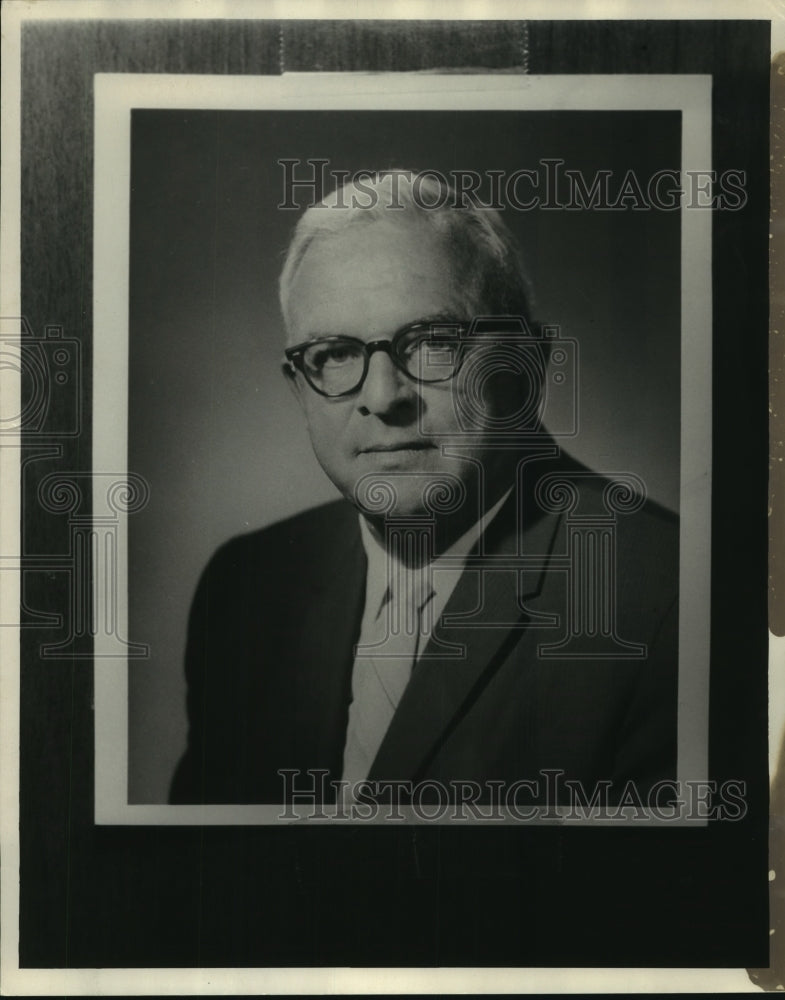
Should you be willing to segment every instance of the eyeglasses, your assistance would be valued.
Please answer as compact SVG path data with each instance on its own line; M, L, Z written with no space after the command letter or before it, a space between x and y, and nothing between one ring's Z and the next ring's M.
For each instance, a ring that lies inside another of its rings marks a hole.
M392 338L367 342L348 336L330 336L310 341L285 350L285 356L292 372L300 371L310 386L318 393L327 397L339 397L353 394L362 387L368 372L371 355L378 350L388 354L396 368L414 382L428 384L449 381L458 373L465 353L466 341L462 339L469 329L469 323L442 321L411 324L397 331Z

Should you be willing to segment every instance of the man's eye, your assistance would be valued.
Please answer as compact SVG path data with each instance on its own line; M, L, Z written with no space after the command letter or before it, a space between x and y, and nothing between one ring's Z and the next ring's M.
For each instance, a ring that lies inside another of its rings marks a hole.
M435 341L430 341L425 345L425 357L428 364L441 364L452 363L455 356L455 344Z
M324 346L311 352L308 357L308 362L311 367L317 370L345 365L352 362L358 357L360 351L352 345L338 344Z
M445 352L453 351L453 345L449 343L436 340L428 335L423 335L412 340L405 346L404 353L406 357L413 357L420 356L425 359L429 359L438 355L443 356Z
M406 357L416 359L422 364L427 365L441 365L453 363L455 355L455 344L451 342L442 342L429 337L422 337L407 346Z

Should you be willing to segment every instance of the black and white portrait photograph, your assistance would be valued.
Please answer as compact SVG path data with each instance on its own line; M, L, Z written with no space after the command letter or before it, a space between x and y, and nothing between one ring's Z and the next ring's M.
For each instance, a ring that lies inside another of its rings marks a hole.
M482 802L525 814L554 795L545 772L563 772L568 799L658 809L671 821L677 757L682 214L694 211L692 241L699 248L707 206L678 207L674 186L682 172L682 118L676 109L625 111L634 81L608 78L597 110L517 110L518 88L476 76L431 94L421 82L405 104L453 104L462 89L503 110L131 111L128 468L149 483L149 503L129 523L129 638L144 635L152 651L142 662L129 661L129 802L167 801L231 804L353 801L354 818L377 818L369 800L386 795L433 814ZM682 99L708 136L708 89L685 78ZM702 483L686 548L685 573L708 520L708 492ZM686 362L699 385L711 351L705 323ZM176 713L188 706L186 748L172 769ZM705 757L705 732L683 732L682 752ZM709 246L687 263L708 289ZM545 81L531 103L559 103L559 81ZM388 104L393 81L378 81ZM661 89L649 102L669 104Z
M767 626L768 428L771 64L781 26L762 16L587 19L577 11L439 16L431 10L306 15L237 5L68 3L4 11L5 78L19 97L4 116L3 260L1 456L11 489L3 499L4 773L13 804L5 819L4 921L4 979L16 992L149 993L157 970L165 993L351 992L713 991L774 989L782 960L768 951L781 908L773 878L778 722Z

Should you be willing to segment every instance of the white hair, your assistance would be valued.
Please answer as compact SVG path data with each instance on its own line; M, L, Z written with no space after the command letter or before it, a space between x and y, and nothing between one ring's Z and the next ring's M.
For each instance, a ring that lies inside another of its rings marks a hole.
M459 202L455 191L431 171L419 173L395 170L353 180L328 195L318 204L307 209L297 224L287 251L279 283L280 304L286 327L290 328L289 299L296 274L309 247L315 242L337 234L351 226L383 221L395 224L410 224L422 220L443 238L456 270L456 282L464 292L467 308L472 314L522 316L531 324L531 293L520 249L513 235L497 211Z

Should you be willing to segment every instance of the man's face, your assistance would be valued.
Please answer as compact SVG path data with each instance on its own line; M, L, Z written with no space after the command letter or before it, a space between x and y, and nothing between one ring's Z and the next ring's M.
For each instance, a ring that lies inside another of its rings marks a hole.
M423 512L423 487L429 483L456 476L467 489L466 502L478 517L477 500L478 473L476 463L490 460L484 439L462 435L452 394L462 392L460 379L434 384L417 384L396 368L388 354L378 350L371 355L366 380L356 394L328 399L315 392L298 372L295 384L317 459L330 479L347 498L354 501L358 481L370 474L391 484L396 497L393 513L404 516ZM327 335L345 335L368 342L388 338L408 324L440 318L471 319L442 240L422 223L411 225L375 222L351 227L338 234L315 240L306 252L291 287L289 346ZM461 443L462 458L447 456L441 446Z

